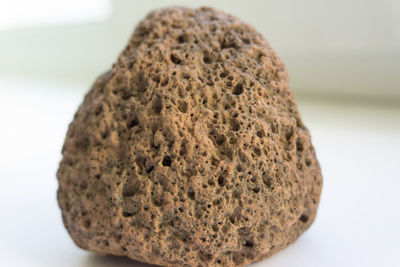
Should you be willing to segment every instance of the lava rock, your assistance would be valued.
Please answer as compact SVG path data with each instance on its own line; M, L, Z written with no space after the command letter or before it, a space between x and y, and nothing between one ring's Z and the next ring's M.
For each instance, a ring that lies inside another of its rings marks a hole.
M153 11L139 24L129 42L110 71L100 76L86 96L69 127L62 153L63 157L57 175L59 184L58 197L64 223L72 238L79 247L102 254L126 256L139 261L166 266L241 266L264 259L294 242L314 221L321 191L322 179L309 132L302 122L291 90L288 85L288 76L284 65L262 36L251 27L232 16L210 8L194 9L176 7Z

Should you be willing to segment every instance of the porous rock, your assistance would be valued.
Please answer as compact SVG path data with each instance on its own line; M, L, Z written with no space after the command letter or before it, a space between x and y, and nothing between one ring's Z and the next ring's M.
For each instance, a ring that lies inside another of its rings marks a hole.
M110 71L100 76L86 96L69 127L62 153L63 157L57 175L59 183L58 198L64 223L72 238L79 247L102 254L127 256L138 261L167 266L240 266L264 259L294 242L314 221L319 200L322 182L320 168L316 159L309 132L302 122L291 90L288 86L287 71L277 55L259 33L233 16L208 8L194 9L175 7L152 12L139 24L129 42Z

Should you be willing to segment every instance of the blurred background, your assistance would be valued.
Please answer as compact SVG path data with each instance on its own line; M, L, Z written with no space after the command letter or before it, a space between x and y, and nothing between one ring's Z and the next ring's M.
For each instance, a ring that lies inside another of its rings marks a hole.
M84 96L98 75L109 69L127 42L135 26L150 11L163 6L182 5L191 7L212 6L237 16L257 29L278 53L287 66L299 107L305 123L311 131L324 176L324 187L318 216L314 225L292 246L266 261L253 266L394 266L399 253L400 225L399 205L400 167L400 2L396 0L329 0L235 1L231 0L187 1L73 0L0 0L0 213L0 266L147 266L127 260L93 255L75 247L63 227L56 200L57 183L55 176L67 127Z

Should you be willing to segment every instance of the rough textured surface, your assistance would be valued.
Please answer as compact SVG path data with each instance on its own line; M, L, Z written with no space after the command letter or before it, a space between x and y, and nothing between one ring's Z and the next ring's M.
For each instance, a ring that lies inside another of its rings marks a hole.
M63 150L63 157L57 175L59 183L58 198L66 228L78 246L103 254L125 255L136 260L160 265L177 266L240 266L266 258L295 241L314 221L321 191L321 174L308 131L302 123L291 91L288 87L288 77L285 67L264 39L250 26L229 15L209 8L194 9L170 8L153 12L138 26L128 44L110 71L101 76L86 96L69 128Z

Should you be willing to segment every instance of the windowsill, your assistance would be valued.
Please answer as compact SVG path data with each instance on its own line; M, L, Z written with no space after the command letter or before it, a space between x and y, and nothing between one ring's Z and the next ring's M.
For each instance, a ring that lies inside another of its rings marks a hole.
M323 171L324 183L322 198L316 222L297 242L271 258L253 266L384 266L397 261L396 251L398 247L400 216L397 210L400 197L397 191L399 186L398 155L400 148L400 108L363 106L308 101L300 98L299 105L305 124L312 131L313 142ZM94 256L77 248L72 242L63 226L55 195L57 186L55 175L60 157L60 152L67 127L77 107L83 99L84 86L60 84L42 84L30 82L7 82L0 79L0 87L8 90L0 90L0 99L8 99L0 105L3 127L0 133L1 161L0 176L0 206L3 214L8 214L0 223L0 265L11 266L146 266L128 260L111 257Z

